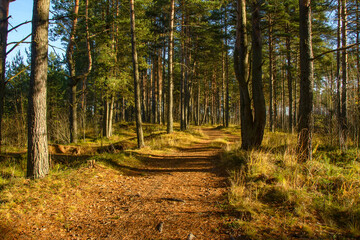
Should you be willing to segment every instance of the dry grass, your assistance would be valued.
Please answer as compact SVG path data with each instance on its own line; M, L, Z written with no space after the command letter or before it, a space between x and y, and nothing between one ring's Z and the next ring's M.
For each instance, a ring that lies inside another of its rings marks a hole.
M229 164L231 185L229 195L229 202L239 216L237 221L229 226L234 232L244 233L252 239L309 238L329 238L335 235L355 238L360 237L360 171L359 155L354 150L350 150L346 153L341 153L335 149L331 150L323 147L322 142L315 139L313 160L301 164L296 161L295 147L296 143L296 136L282 133L266 133L262 149L247 152L240 150L238 146L234 146L228 151L224 153L222 161Z

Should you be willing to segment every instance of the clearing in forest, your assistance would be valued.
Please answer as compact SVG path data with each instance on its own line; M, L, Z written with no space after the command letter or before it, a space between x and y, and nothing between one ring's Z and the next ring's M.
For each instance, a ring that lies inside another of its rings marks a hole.
M198 239L228 239L229 235L223 227L225 222L230 220L224 208L227 204L227 191L226 174L216 167L216 161L222 148L214 142L222 142L215 140L225 137L234 142L234 137L216 129L202 129L205 137L189 146L177 147L170 152L161 152L131 151L130 155L134 156L142 162L139 166L125 166L114 161L108 160L106 165L96 163L94 168L84 167L66 172L67 176L61 175L52 175L42 180L32 181L24 181L18 191L23 197L19 199L12 199L8 192L2 192L5 209L0 209L4 223L0 228L6 239L187 239L190 233ZM126 170L127 174L121 174Z

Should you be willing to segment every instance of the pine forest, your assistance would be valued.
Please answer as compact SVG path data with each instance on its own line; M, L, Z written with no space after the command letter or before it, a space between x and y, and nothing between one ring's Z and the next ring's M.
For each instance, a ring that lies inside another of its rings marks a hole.
M0 239L281 239L359 239L360 235L360 5L359 0L132 0L36 0L18 5L21 0L0 0ZM14 11L31 11L31 18L18 24L19 14L10 15ZM25 33L26 37L14 39L14 32Z

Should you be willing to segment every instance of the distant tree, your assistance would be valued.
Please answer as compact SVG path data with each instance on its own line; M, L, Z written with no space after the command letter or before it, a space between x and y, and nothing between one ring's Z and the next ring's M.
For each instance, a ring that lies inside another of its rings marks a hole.
M173 61L174 41L174 31L175 11L175 0L171 0L170 7L170 28L169 49L169 72L168 93L168 102L167 123L167 133L172 133L173 131L173 83L174 79L173 72Z
M311 0L299 0L300 18L299 17L300 29L300 92L298 126L298 133L299 137L298 148L298 160L302 162L310 160L312 156L312 138L313 122L312 118L313 106L313 63L312 59L313 55L312 49L311 24L312 20L311 13Z
M131 30L131 34L132 38L131 42L132 46L133 66L134 86L135 103L136 113L136 128L138 143L138 148L141 148L145 146L144 141L142 125L141 111L140 92L139 75L138 64L138 60L136 46L135 23L135 19L134 0L130 0L130 10Z
M47 138L47 126L46 122L47 118L47 109L46 92L48 63L48 32L49 12L50 0L34 0L32 27L31 56L31 68L30 87L28 113L28 150L27 173L27 177L33 179L45 177L49 171L48 141Z

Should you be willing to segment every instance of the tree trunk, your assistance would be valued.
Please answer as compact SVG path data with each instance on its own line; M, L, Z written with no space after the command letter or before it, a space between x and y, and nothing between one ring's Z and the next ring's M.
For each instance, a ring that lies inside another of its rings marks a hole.
M108 131L109 127L108 122L109 124L109 101L107 97L105 97L105 100L103 102L104 107L103 114L103 135L104 137L109 138Z
M5 83L5 79L6 51L7 42L8 28L8 19L9 3L15 1L13 0L3 0L1 1L0 2L0 55L1 53L0 60L0 152L1 154L2 138L2 123L4 108Z
M346 140L347 120L347 103L346 105L347 97L347 73L347 49L345 48L347 45L347 19L346 4L346 0L342 0L341 3L341 19L342 23L341 32L342 37L341 38L341 44L343 49L342 52L341 66L342 70L342 76L341 109L341 118L340 122L343 140L343 144L345 144Z
M136 109L135 108L136 118L136 128L138 144L138 148L141 148L145 146L142 126L141 109L140 88L139 79L138 62L136 46L135 25L135 19L134 0L130 0L130 9L131 31L131 40L132 46L133 66L134 88L135 105Z
M153 62L152 67L152 72L151 70L152 78L152 87L151 85L152 93L152 97L151 106L152 112L151 121L152 123L156 123L157 115L156 107L157 105L157 95L156 91L157 75L157 60L154 59L156 59L155 56L153 56L152 61Z
M163 70L161 54L162 54L161 47L158 51L158 55L157 57L158 65L157 63L158 69L157 67L158 73L157 83L158 95L157 107L158 117L157 121L160 125L162 121L162 94L163 76Z
M300 81L300 97L299 108L298 133L299 137L298 148L298 160L301 162L311 159L312 155L312 145L311 147L312 137L313 121L312 117L313 107L313 64L312 60L313 55L312 50L311 27L311 0L299 0L300 16Z
M175 17L174 19L175 11L175 0L171 0L171 4L170 25L170 29L169 50L169 73L168 94L168 103L167 124L167 133L172 133L173 131L173 59L174 39L174 25Z
M201 106L200 102L201 94L200 96L201 92L201 81L200 76L197 80L197 88L196 105L197 105L196 110L196 125L199 126L200 126L200 110Z
M79 80L76 76L74 54L75 36L77 28L79 8L79 0L75 0L74 13L74 17L73 24L71 29L70 38L66 53L68 66L70 74L70 114L69 118L70 124L70 143L77 143L78 139L77 132L78 132L77 127L77 99L76 95L77 89L77 84Z
M336 102L336 111L338 122L339 145L342 146L342 140L341 121L341 95L340 88L341 84L340 75L340 70L341 66L340 63L340 59L341 55L340 54L340 50L337 50L336 55L336 59L337 63L336 68L336 79L337 83ZM340 49L341 39L341 0L338 0L338 9L337 13L338 17L337 22L337 49Z
M45 177L48 173L50 168L49 163L48 149L46 115L47 113L46 91L48 63L48 32L49 12L50 0L35 0L33 10L32 30L31 53L31 65L30 88L28 110L28 148L27 171L27 177L34 179Z
M111 101L109 103L109 109L108 124L107 124L108 126L107 137L111 137L112 135L113 118L114 112L114 105L115 99L114 94L112 94L111 99Z
M248 149L260 146L263 138L264 131L266 120L266 113L265 102L262 87L262 44L260 24L260 9L261 1L253 1L252 26L252 40L253 44L252 49L253 60L252 77L252 93L254 113L252 111L252 106L248 86L249 67L248 60L248 46L246 24L246 4L245 0L237 0L237 15L236 38L236 42L234 54L234 64L236 76L240 86L240 107L241 127L242 149Z
M357 73L357 95L358 103L360 100L360 17L359 19L360 11L360 7L359 0L356 0L356 28L357 26L356 39L357 46L356 53L356 65L358 70ZM360 146L360 124L358 123L357 131L358 137L357 142L358 140L358 146ZM360 105L359 103L357 110L358 120L360 116Z
M269 30L268 28L269 38L268 44L269 46L269 123L270 131L273 132L274 130L273 111L273 47L272 34L273 30L272 25L272 16L270 15L268 16L269 20Z
M229 92L229 60L228 47L227 28L227 12L225 9L225 38L226 36L225 43L225 71L226 87L226 91L225 110L225 127L229 127L230 119L230 108L229 103L230 99Z
M292 87L293 83L292 74L292 67L291 60L292 62L291 55L291 37L290 33L289 24L287 24L286 29L287 34L286 39L287 59L287 75L288 85L289 105L289 118L288 116L289 122L288 121L289 127L289 131L293 132L293 98Z

